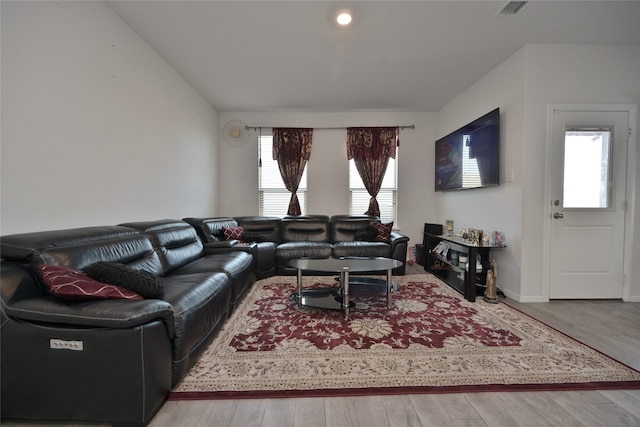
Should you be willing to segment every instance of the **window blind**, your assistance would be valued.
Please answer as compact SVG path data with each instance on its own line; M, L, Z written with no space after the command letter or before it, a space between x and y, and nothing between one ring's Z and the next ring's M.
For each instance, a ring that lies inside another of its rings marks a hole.
M277 161L273 159L273 139L272 135L260 135L259 152L259 157L260 161L259 170L259 207L260 215L267 216L286 216L291 196L291 193L287 190L281 177ZM306 196L307 186L307 173L306 166L297 193L302 214L306 214L307 210Z
M377 196L380 212L381 219L385 222L396 221L397 209L397 155L396 159L390 158L380 191ZM350 198L349 203L351 215L360 215L365 213L369 207L370 196L367 191L358 172L353 160L349 160L349 178Z

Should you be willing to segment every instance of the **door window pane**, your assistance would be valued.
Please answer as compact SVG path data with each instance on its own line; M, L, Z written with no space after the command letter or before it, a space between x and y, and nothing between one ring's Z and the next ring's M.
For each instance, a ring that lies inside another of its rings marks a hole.
M611 206L610 193L610 185L611 129L590 130L573 129L565 131L563 208L607 208Z

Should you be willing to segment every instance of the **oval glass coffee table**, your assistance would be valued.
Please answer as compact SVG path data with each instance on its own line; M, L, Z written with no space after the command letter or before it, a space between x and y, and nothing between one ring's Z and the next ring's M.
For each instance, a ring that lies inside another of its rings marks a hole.
M387 307L391 307L391 298L393 285L392 278L392 269L403 266L403 262L394 259L379 257L370 258L356 257L348 257L346 258L335 258L319 259L305 258L295 259L289 262L289 266L297 269L297 293L292 295L292 299L297 299L299 307L305 306L318 308L337 309L344 310L346 320L349 316L349 308L354 306L349 300L349 285L386 285ZM302 282L302 273L310 273L316 272L325 273L337 273L340 275L337 287L303 289ZM350 277L351 273L368 273L373 274L386 271L386 280L382 279L362 277Z

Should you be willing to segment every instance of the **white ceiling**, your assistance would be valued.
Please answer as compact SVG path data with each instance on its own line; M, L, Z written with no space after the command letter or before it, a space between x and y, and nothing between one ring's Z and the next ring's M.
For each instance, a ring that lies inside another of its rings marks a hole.
M532 0L515 16L496 16L506 1L435 1L431 0L397 1L152 1L108 1L108 5L116 13L176 69L220 111L436 111L526 44L540 43L621 44L640 44L640 1L566 1ZM349 28L337 28L332 21L335 12L347 5L355 11L354 24Z

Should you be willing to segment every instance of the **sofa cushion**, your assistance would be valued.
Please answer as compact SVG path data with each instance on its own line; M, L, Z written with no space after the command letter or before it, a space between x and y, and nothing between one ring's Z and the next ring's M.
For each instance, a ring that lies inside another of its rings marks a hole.
M222 229L225 240L234 240L243 241L244 239L244 230L242 226L236 226L234 227L222 227Z
M245 242L257 242L255 243L267 242L269 241L262 233L254 231L249 231L243 230L242 239Z
M236 217L237 224L243 227L244 231L244 240L248 242L273 242L277 244L281 242L281 218L277 217L244 216L243 216L241 217Z
M344 257L383 257L387 258L391 257L391 248L389 244L381 242L352 241L354 242L340 242L334 243L333 257L337 258Z
M321 242L308 241L304 242L289 242L278 245L276 252L276 257L279 265L287 266L290 260L298 258L330 258L333 250L333 244L326 242Z
M85 270L89 277L104 283L108 283L126 288L135 292L144 298L155 298L161 296L163 291L161 278L146 271L134 269L126 265L119 263L98 262L88 266Z
M173 341L173 381L174 385L185 375L205 349L228 314L230 306L232 291L231 282L226 273L218 271L178 275L170 275L164 279L164 300L173 306L173 315L175 335Z
M231 281L232 293L232 301L234 301L244 294L251 286L255 281L255 271L252 264L253 260L252 254L242 251L232 251L218 254L204 256L192 262L173 272L172 275L180 275L211 272L223 272L228 275Z
M115 299L120 299L139 300L143 298L133 291L114 285L100 282L91 278L81 271L66 267L48 264L39 264L37 271L39 272L43 285L48 289L51 294L63 299L76 300Z
M393 221L385 224L379 221L372 221L370 224L378 230L378 234L375 240L382 242L389 242L390 240L392 230L393 226Z
M371 225L357 230L354 235L354 240L357 241L373 242L376 241L379 234L379 232L377 228Z
M35 254L47 248L78 245L86 243L102 241L114 239L123 239L128 236L140 233L135 230L118 226L99 226L97 227L89 227L18 234L3 236L0 240L0 251L3 260L9 260L26 262L30 262Z
M133 268L148 271L157 275L162 275L162 267L159 257L154 250L148 237L141 234L132 235L85 242L64 246L52 246L41 250L33 257L32 262L39 264L53 264L84 271L86 267L97 262L116 262L126 264Z
M230 217L206 218L187 217L182 219L196 229L197 233L204 243L208 243L217 241L224 240L222 229L222 227L230 227L239 226L235 219Z
M202 242L199 238L195 228L183 221L168 219L142 222L136 222L121 224L123 226L130 227L145 233L151 241L154 249L156 251L161 262L163 273L157 275L166 275L177 269L202 256L203 250L203 246Z
M330 225L329 218L325 216L304 216L300 217L292 217L283 219L281 223L282 231L282 242L301 242L305 241L312 242L329 242L329 233Z
M357 240L355 234L360 231L367 228L371 222L379 220L379 217L364 215L335 215L331 217L331 233L329 241L334 242L352 241Z

